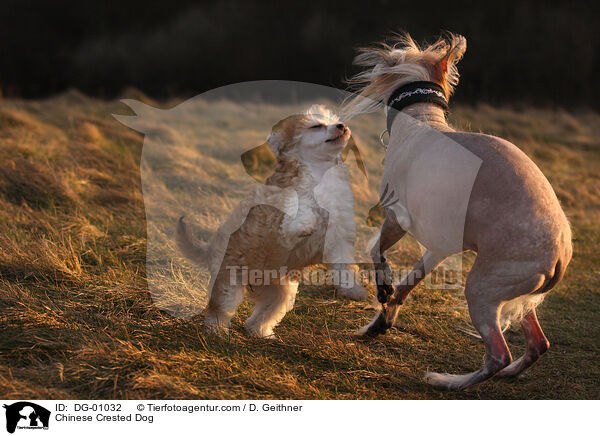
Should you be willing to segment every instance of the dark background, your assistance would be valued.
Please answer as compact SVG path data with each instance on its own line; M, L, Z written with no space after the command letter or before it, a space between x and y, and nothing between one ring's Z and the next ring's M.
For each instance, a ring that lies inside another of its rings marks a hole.
M241 81L271 79L296 80L341 87L344 78L357 71L351 64L355 48L382 40L392 31L407 30L419 41L432 41L443 29L464 34L468 41L467 53L460 66L462 78L455 99L462 101L572 107L599 107L600 79L599 2L544 2L540 1L455 3L450 0L342 2L274 1L253 2L239 0L178 2L129 0L108 2L2 0L0 7L0 87L3 95L36 98L60 92L72 87L92 95L108 98L116 97L125 87L133 86L154 97L191 96L216 87Z

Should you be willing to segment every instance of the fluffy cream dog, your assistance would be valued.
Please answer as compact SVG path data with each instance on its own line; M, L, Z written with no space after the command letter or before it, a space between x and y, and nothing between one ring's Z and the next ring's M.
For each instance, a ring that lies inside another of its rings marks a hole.
M421 49L408 35L401 36L395 45L364 50L355 61L367 68L353 80L360 85L360 93L347 106L348 113L355 114L371 111L387 104L390 140L385 157L385 167L381 185L382 203L386 203L387 216L372 254L379 274L389 269L383 254L408 232L426 247L427 251L408 276L396 287L378 283L378 296L383 304L382 311L360 332L371 335L382 334L393 325L399 306L418 282L448 256L466 250L477 251L477 257L466 281L465 292L471 318L485 345L486 356L483 369L464 375L429 373L426 380L436 387L459 390L492 377L515 377L535 363L550 347L536 317L536 307L548 292L561 280L572 256L571 233L568 221L550 184L535 164L519 149L508 141L489 135L456 131L446 122L447 101L458 82L457 64L466 49L465 37L450 34L446 39ZM526 353L514 362L502 332L501 323L512 318L521 322L527 343Z
M186 258L197 264L208 265L211 273L210 293L205 320L207 327L218 332L226 330L236 309L243 299L244 291L257 302L253 312L246 322L247 333L260 337L273 337L273 329L293 306L298 286L298 277L293 276L302 268L319 263L326 263L333 267L340 294L349 298L365 299L368 293L355 279L354 272L348 267L353 261L355 236L353 195L350 187L348 169L341 159L341 153L350 138L350 129L339 121L337 117L323 106L314 105L307 112L285 118L274 126L266 142L278 161L274 173L234 210L223 224L209 245L198 244L190 235L182 218L179 222L176 233L177 245Z

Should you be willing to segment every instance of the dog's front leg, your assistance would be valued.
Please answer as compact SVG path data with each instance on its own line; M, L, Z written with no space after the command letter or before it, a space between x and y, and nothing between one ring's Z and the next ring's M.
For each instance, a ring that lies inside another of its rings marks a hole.
M407 232L399 225L397 220L393 211L388 210L378 238L371 251L371 255L373 262L376 275L377 298L381 304L385 304L394 291L392 281L392 273L384 253L403 237Z
M376 336L384 333L393 325L398 313L400 306L409 294L424 278L428 274L445 258L427 250L408 275L395 288L392 296L387 303L382 305L382 309L373 319L369 324L361 328L358 332L359 335Z

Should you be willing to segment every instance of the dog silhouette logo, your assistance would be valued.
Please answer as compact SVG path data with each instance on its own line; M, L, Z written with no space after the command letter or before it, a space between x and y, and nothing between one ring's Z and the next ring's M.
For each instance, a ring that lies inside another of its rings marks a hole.
M22 401L7 405L2 406L6 409L6 428L9 433L14 433L17 428L22 429L48 429L50 416L51 412L45 408L34 403Z

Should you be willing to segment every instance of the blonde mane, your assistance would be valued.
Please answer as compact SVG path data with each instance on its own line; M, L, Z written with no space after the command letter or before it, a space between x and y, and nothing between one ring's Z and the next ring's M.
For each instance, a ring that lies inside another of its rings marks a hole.
M459 73L456 65L463 55L466 49L466 40L463 36L449 33L432 44L422 48L412 39L408 33L394 35L391 43L382 43L377 47L366 48L360 49L358 54L354 60L354 64L367 68L348 80L351 89L355 94L345 99L343 111L343 117L347 119L362 113L372 112L382 107L385 101L394 90L405 84L416 81L431 81L440 85L443 89L447 99L452 95L459 80Z

